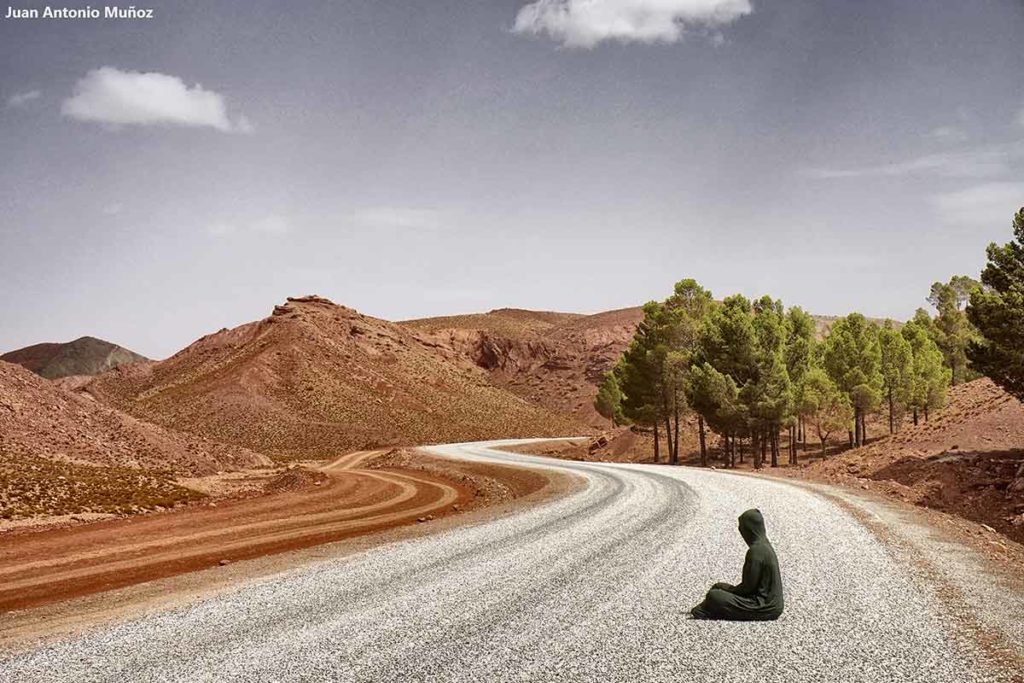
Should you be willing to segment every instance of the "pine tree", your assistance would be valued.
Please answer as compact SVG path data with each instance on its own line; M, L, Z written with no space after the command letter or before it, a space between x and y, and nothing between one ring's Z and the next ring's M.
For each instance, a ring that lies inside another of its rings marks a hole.
M932 285L928 299L938 312L931 330L939 347L942 351L947 365L952 371L952 383L956 385L972 378L968 364L967 349L971 342L977 338L978 333L967 317L964 306L970 299L971 293L980 286L978 282L966 276L954 276L948 283L936 282Z
M974 367L1020 400L1024 401L1024 206L1013 218L1014 239L1004 245L990 244L987 249L988 262L981 276L983 287L972 293L967 311L968 317L983 337L969 346L969 356Z
M848 426L855 414L848 398L835 384L826 372L821 367L811 367L801 380L798 410L806 417L815 430L820 442L822 460L827 456L826 442L832 432Z
M742 436L746 423L745 411L739 400L739 391L733 379L716 370L707 361L691 367L688 388L688 399L691 406L707 424L708 428L720 435L724 443L723 464L727 467L735 465L735 445L737 436Z
M913 373L913 352L910 344L904 336L894 328L892 321L887 320L879 333L879 342L883 400L887 403L888 411L889 433L894 434L897 422L902 421L906 408L910 404L913 391L914 378Z
M791 307L787 313L788 335L785 352L787 373L793 386L793 397L794 405L798 405L803 377L814 366L816 350L816 325L813 317L798 307ZM790 426L790 456L789 461L791 465L797 465L797 442L804 442L804 432L803 417L799 410L795 410L795 419Z
M702 327L690 373L689 403L707 425L721 436L725 445L724 454L726 466L735 464L738 443L749 434L749 404L741 398L742 388L757 377L757 338L753 323L752 307L750 301L741 295L733 295L725 299L720 306L713 306Z
M771 466L778 467L780 432L782 425L787 424L792 412L792 398L791 385L785 361L786 343L789 337L788 325L781 302L766 296L753 303L755 337L757 345L755 377L744 386L741 393L748 407L752 422L751 426L756 432L762 454L770 450ZM755 453L755 467L761 464L762 456Z
M702 330L707 317L715 304L711 292L701 287L696 280L689 278L676 282L672 295L663 302L668 350L665 358L662 372L663 402L665 409L666 432L669 436L670 462L677 465L679 459L680 419L686 408L686 394L690 368L696 355ZM701 434L702 461L706 461L706 448Z
M931 322L926 313L919 310L915 318L904 325L900 332L911 348L912 361L911 388L908 404L912 411L914 424L918 425L919 415L923 414L926 419L930 411L945 405L946 394L951 381L952 371L945 365L944 356L928 331Z
M624 417L639 425L652 428L654 435L654 459L656 463L660 458L660 443L658 425L662 415L662 372L664 357L667 353L664 337L664 310L659 302L648 302L644 307L644 317L639 324L630 343L615 369L616 379L622 394L621 404Z
M605 374L594 402L594 407L600 415L612 421L613 426L619 426L627 422L622 409L622 394L614 370Z
M836 321L825 341L823 355L823 367L837 386L849 400L854 409L854 421L851 441L853 446L860 446L866 443L866 415L877 409L881 396L882 378L880 370L880 353L878 339L878 328L859 313L853 313Z

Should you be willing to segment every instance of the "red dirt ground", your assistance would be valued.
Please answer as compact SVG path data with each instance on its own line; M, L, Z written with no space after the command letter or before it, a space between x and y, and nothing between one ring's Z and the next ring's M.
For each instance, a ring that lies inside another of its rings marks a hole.
M538 470L441 460L402 451L351 453L321 468L322 477L313 472L296 475L297 481L285 482L280 493L176 511L47 531L0 534L0 612L31 607L235 561L339 540L520 498L557 486L560 480Z

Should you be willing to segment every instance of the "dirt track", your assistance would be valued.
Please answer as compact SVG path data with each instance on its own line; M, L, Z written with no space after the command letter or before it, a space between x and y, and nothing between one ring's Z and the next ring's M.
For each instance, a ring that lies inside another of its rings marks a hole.
M469 473L453 465L450 478L418 470L358 469L378 452L364 451L345 455L321 469L330 478L323 486L201 508L34 533L0 537L0 612L30 607L217 565L224 560L233 561L319 544L415 522L419 517L444 515L479 498L472 474L507 481L516 477L505 467Z

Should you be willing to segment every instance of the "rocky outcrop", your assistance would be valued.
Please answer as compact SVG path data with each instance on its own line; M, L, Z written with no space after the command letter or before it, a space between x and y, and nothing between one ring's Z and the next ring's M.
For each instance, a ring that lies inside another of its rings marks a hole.
M94 379L81 390L125 412L166 427L241 446L278 457L326 458L348 449L436 442L579 433L579 423L536 402L525 401L496 382L481 363L497 369L526 361L529 351L470 334L440 342L400 325L367 316L318 296L291 297L267 318L206 336L165 361L118 369Z

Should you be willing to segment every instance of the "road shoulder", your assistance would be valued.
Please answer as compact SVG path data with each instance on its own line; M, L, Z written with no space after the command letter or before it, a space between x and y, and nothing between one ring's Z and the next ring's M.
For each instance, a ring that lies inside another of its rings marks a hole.
M0 613L0 652L9 654L87 632L95 628L192 604L233 588L244 582L258 580L320 562L335 561L378 546L438 533L460 526L480 523L549 501L577 490L584 484L582 478L545 469L507 466L482 466L478 463L445 459L405 450L369 463L369 471L392 472L418 472L428 476L447 479L477 493L472 500L444 516L335 541L210 567L25 609ZM82 525L70 531L88 529L89 525Z
M1024 548L983 525L952 515L904 503L867 491L857 491L824 483L760 474L743 474L738 475L762 478L810 490L838 505L861 523L897 558L914 569L913 573L923 589L929 591L944 608L954 627L950 630L959 638L985 652L997 666L1011 673L1024 671L1024 580L1019 571L1024 564Z

